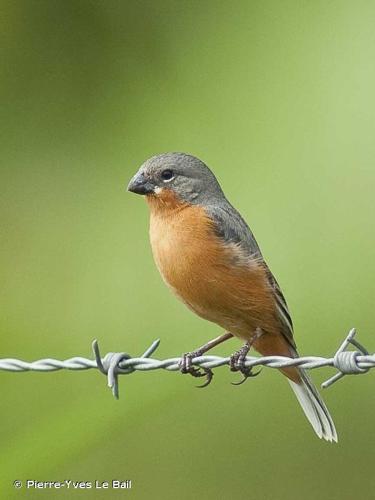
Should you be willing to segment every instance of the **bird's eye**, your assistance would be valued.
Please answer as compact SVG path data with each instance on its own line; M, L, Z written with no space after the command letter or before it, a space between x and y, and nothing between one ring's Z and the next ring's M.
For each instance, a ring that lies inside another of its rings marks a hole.
M163 170L161 174L161 178L166 182L170 181L174 178L174 174L172 170L168 169L164 170Z

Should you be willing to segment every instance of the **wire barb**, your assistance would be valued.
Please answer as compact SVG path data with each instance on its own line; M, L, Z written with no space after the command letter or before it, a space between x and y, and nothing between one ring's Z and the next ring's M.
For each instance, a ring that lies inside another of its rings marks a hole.
M95 338L92 344L92 347L96 361L97 367L102 373L107 375L108 387L112 389L112 393L115 398L119 400L119 395L118 374L128 374L134 372L136 368L134 366L122 367L121 363L132 358L129 354L124 352L120 353L107 353L103 359L101 357L98 342ZM142 355L140 359L148 358L158 347L160 343L160 339L156 339Z
M333 359L333 366L340 371L322 384L322 388L327 388L346 375L353 374L352 375L366 373L370 368L364 368L359 365L359 356L369 356L369 352L354 338L356 334L356 329L352 328L344 341L336 353ZM345 350L351 345L357 347L358 351L349 351Z
M136 358L125 352L108 353L102 358L97 339L93 342L92 347L94 355L94 360L81 357L74 357L63 361L50 358L29 362L11 358L0 359L0 370L13 372L30 371L50 372L63 369L72 370L79 370L96 369L106 375L108 384L115 398L119 399L119 387L118 376L132 373L136 371L148 371L162 369L169 371L179 371L181 359L179 357L162 360L150 358L159 346L160 340L153 341L140 357ZM332 358L309 356L294 358L279 356L256 357L247 356L244 361L244 366L250 369L259 366L277 369L296 366L306 369L313 369L325 367L334 367L338 372L322 384L322 388L327 388L346 375L352 375L363 374L375 367L375 354L370 354L355 338L356 330L353 328ZM229 366L231 358L210 355L196 357L192 361L193 365L208 370L222 366ZM355 351L347 350L350 345L356 347Z

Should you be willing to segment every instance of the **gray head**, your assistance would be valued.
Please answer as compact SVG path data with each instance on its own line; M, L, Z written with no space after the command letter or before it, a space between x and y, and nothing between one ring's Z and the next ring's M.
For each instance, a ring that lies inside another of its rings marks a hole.
M211 171L202 161L195 157L184 153L165 153L153 157L147 160L140 168L136 174L131 180L128 186L128 190L135 193L143 195L157 195L164 189L172 190L177 197L185 202L196 204L206 204L213 201L222 200L224 196L220 186L214 175Z

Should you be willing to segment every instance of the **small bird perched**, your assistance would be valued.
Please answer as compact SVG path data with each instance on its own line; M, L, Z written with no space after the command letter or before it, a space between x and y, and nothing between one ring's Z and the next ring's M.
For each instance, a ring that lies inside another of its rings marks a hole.
M213 375L211 370L205 368L203 373L193 365L192 360L213 347L234 336L246 342L242 348L230 357L230 370L242 372L244 379L255 375L245 365L246 355L252 346L263 355L298 356L293 336L293 325L283 293L264 260L259 247L250 229L241 216L227 200L214 174L201 160L185 153L165 153L151 158L143 164L128 185L128 190L134 193L145 195L150 209L150 239L155 262L165 282L184 303L199 316L224 328L226 333L212 340L195 351L183 355L180 367L182 372L197 376L207 375L206 386L211 380ZM337 441L336 429L328 410L306 372L298 367L289 367L281 370L287 378L304 412L318 436L328 441Z

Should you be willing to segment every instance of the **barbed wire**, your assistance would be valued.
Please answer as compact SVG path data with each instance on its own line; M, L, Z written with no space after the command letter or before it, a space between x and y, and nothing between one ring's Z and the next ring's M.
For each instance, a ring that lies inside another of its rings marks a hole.
M0 370L15 372L35 371L42 372L50 372L64 369L71 370L80 370L97 369L107 376L108 385L112 390L114 397L118 399L119 391L118 376L132 373L136 371L149 371L161 369L172 371L179 371L181 358L177 357L160 360L149 357L156 351L160 343L159 339L154 341L146 351L140 357L133 357L125 352L108 353L102 358L97 340L93 342L92 347L95 359L89 359L82 357L75 357L64 360L50 359L50 358L29 362L11 358L0 359ZM322 384L322 388L327 388L346 375L364 374L370 369L375 367L375 353L371 354L355 339L356 331L353 327L333 357L328 358L316 356L306 356L295 358L280 356L271 356L259 357L247 356L245 360L245 366L251 369L258 366L277 369L297 366L306 369L315 369L325 367L334 367L338 372ZM230 358L211 355L198 356L192 360L193 365L202 368L211 369L229 365ZM346 350L351 345L358 349L354 351Z

